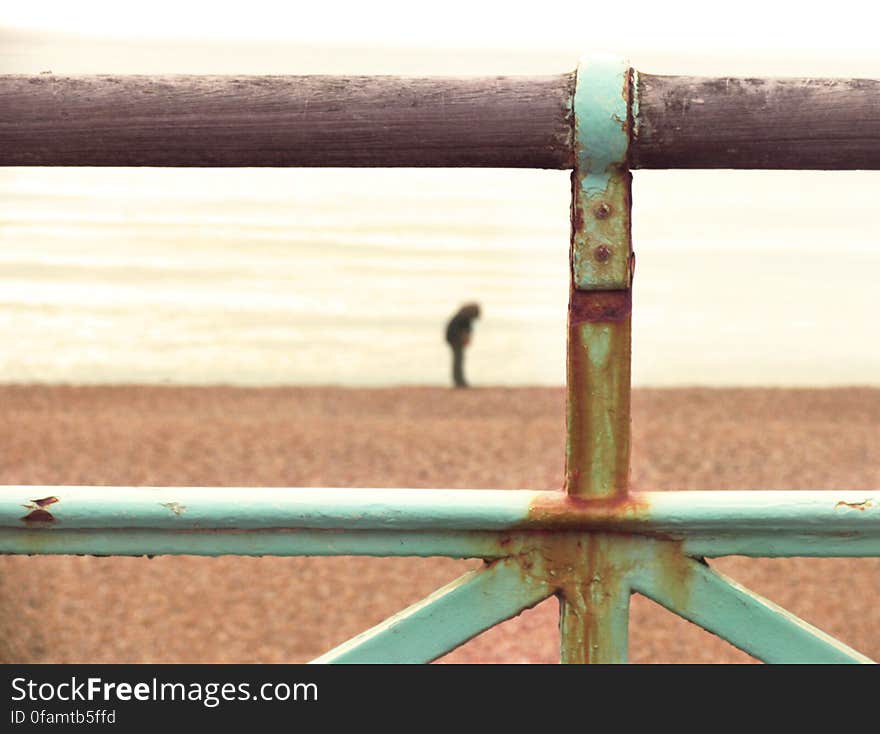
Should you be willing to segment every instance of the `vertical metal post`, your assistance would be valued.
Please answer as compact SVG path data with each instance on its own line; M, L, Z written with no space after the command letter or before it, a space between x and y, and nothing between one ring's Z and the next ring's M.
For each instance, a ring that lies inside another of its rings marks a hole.
M627 166L631 110L632 73L626 61L589 61L579 64L573 103L575 134L576 164L572 175L571 234L571 288L570 293L567 368L568 395L566 475L566 492L578 498L608 498L626 495L629 475L630 425L631 286L633 257L631 243L631 175Z
M582 544L575 577L564 586L560 594L560 614L559 623L561 646L560 657L561 663L578 664L625 663L628 655L628 630L630 593L626 550L611 537L595 533L587 536Z
M624 60L588 60L579 65L573 102L576 162L572 177L571 232L571 285L568 317L566 491L571 497L586 501L625 499L628 490L630 447L631 287L634 261L631 244L631 177L627 163L632 115L632 71ZM602 553L589 552L580 592L561 594L560 624L563 661L608 662L625 660L629 590ZM587 545L594 546L598 539L590 537ZM614 600L610 603L597 604L597 599Z

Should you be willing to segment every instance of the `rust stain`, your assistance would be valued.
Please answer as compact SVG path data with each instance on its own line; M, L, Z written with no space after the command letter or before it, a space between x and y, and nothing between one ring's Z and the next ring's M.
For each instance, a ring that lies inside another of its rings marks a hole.
M516 543L516 558L523 576L549 584L557 594L569 586L578 575L583 562L583 546L589 536L578 533L538 530L522 534L518 539L521 542Z
M30 502L41 508L60 502L58 498L54 496L50 496L45 498L40 499L30 500Z
M629 485L630 421L630 358L632 294L630 290L582 291L572 288L570 294L567 357L567 414L566 491L575 494L625 494Z
M600 202L594 209L594 214L596 218L602 220L606 219L610 216L612 212L612 208L608 204L604 202Z
M32 511L20 519L27 523L51 523L56 521L54 516L48 511L41 509L33 509Z
M620 322L625 320L632 314L632 290L600 291L585 291L572 289L570 296L569 315L569 326L573 328L585 322L593 323L604 322ZM569 337L574 338L576 334Z
M638 578L647 575L673 607L685 609L689 607L697 563L705 563L704 559L693 559L684 555L682 541L654 539L620 532L587 532L563 529L522 531L506 538L525 578L548 584L560 603L560 638L563 663L598 663L615 661L621 653L622 639L614 639L621 615L626 615L630 597ZM639 502L593 501L588 504L616 505L620 507L640 507ZM574 499L563 504L582 505L585 501ZM557 511L561 503L550 503L553 512Z
M593 256L596 261L602 263L607 262L611 258L612 254L612 249L607 245L604 244L597 247L594 251Z
M560 598L564 613L560 621L563 650L566 662L580 664L602 662L603 642L608 642L603 629L613 612L611 608L615 595L621 593L625 579L610 558L607 540L600 536L592 536L587 539L581 570L562 591Z
M608 497L594 498L570 495L564 492L553 493L552 499L546 494L535 499L531 502L527 512L527 519L520 526L526 528L542 527L553 528L569 528L612 527L617 523L624 524L628 521L648 519L650 512L650 502L646 496L638 494L621 494Z
M872 507L874 503L870 500L864 500L860 502L852 502L840 501L835 505L835 509L838 509L842 507L846 507L851 509L855 509L859 511L864 511Z
M627 537L602 534L590 534L570 539L565 545L555 548L550 560L557 572L557 595L560 601L560 630L563 662L576 664L610 662L617 655L613 648L612 631L620 606L628 604L630 561L626 554L618 551L626 549Z
M583 207L574 203L571 208L572 208L571 224L574 229L579 232L582 231L584 224L584 214Z
M614 649L614 619L625 613L631 591L631 576L646 564L652 568L656 583L661 586L666 597L680 608L688 608L694 576L694 561L683 554L680 542L650 541L624 535L592 534L584 538L579 568L571 575L558 594L565 607L561 623L564 657L570 663L599 663L612 661L622 651Z
M570 265L572 278L577 287L584 290L604 290L616 287L622 289L630 286L628 275L628 261L632 246L631 221L631 173L624 167L614 163L613 174L602 191L586 190L577 170L573 173L570 230L571 244ZM597 248L603 246L609 247L609 256L605 259L597 259L594 254Z

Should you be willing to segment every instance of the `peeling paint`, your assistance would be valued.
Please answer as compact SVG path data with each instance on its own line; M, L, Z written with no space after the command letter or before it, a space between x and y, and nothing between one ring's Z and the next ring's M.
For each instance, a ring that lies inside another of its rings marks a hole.
M187 508L186 506L177 502L170 502L166 503L160 503L162 506L167 508L177 516L181 516L186 512Z
M27 523L54 523L57 519L49 512L42 509L34 509L30 512L21 518L21 520Z
M835 509L839 509L842 507L863 511L872 507L874 503L870 500L866 500L859 502L854 502L840 501L835 504Z
M44 508L48 507L61 501L55 496L49 496L42 498L29 500L28 504L22 506L29 511L26 515L20 518L23 522L30 524L34 523L41 524L53 523L57 521L52 513Z

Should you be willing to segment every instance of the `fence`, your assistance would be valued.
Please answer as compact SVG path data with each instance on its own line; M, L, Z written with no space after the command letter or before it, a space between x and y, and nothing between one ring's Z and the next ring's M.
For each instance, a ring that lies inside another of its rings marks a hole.
M629 492L631 292L635 267L631 243L631 168L880 168L880 82L871 80L690 78L641 75L619 60L589 59L574 74L522 78L262 77L0 77L0 165L133 166L466 166L572 168L571 288L568 321L566 473L564 491L37 487L0 488L0 553L151 555L168 554L435 556L483 559L484 565L319 658L315 662L428 662L552 595L559 597L562 662L624 662L627 657L630 594L640 593L766 662L870 662L866 657L713 570L704 559L731 556L880 556L880 494L824 491Z

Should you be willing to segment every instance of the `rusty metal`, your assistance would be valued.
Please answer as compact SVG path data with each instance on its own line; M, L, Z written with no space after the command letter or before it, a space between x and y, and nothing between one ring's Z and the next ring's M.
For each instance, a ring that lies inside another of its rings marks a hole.
M53 523L56 519L52 513L46 508L60 501L56 496L49 496L39 499L33 499L22 506L29 511L26 515L19 519L26 523Z
M631 319L631 291L584 291L572 289L569 311L567 369L567 412L566 493L576 497L609 498L625 496L629 481L629 459Z
M571 276L567 346L567 431L565 491L574 497L611 498L626 495L629 478L629 457L631 321L632 298L631 177L627 164L632 115L632 71L624 60L583 60L577 71L573 102L576 163L572 176L571 235Z

